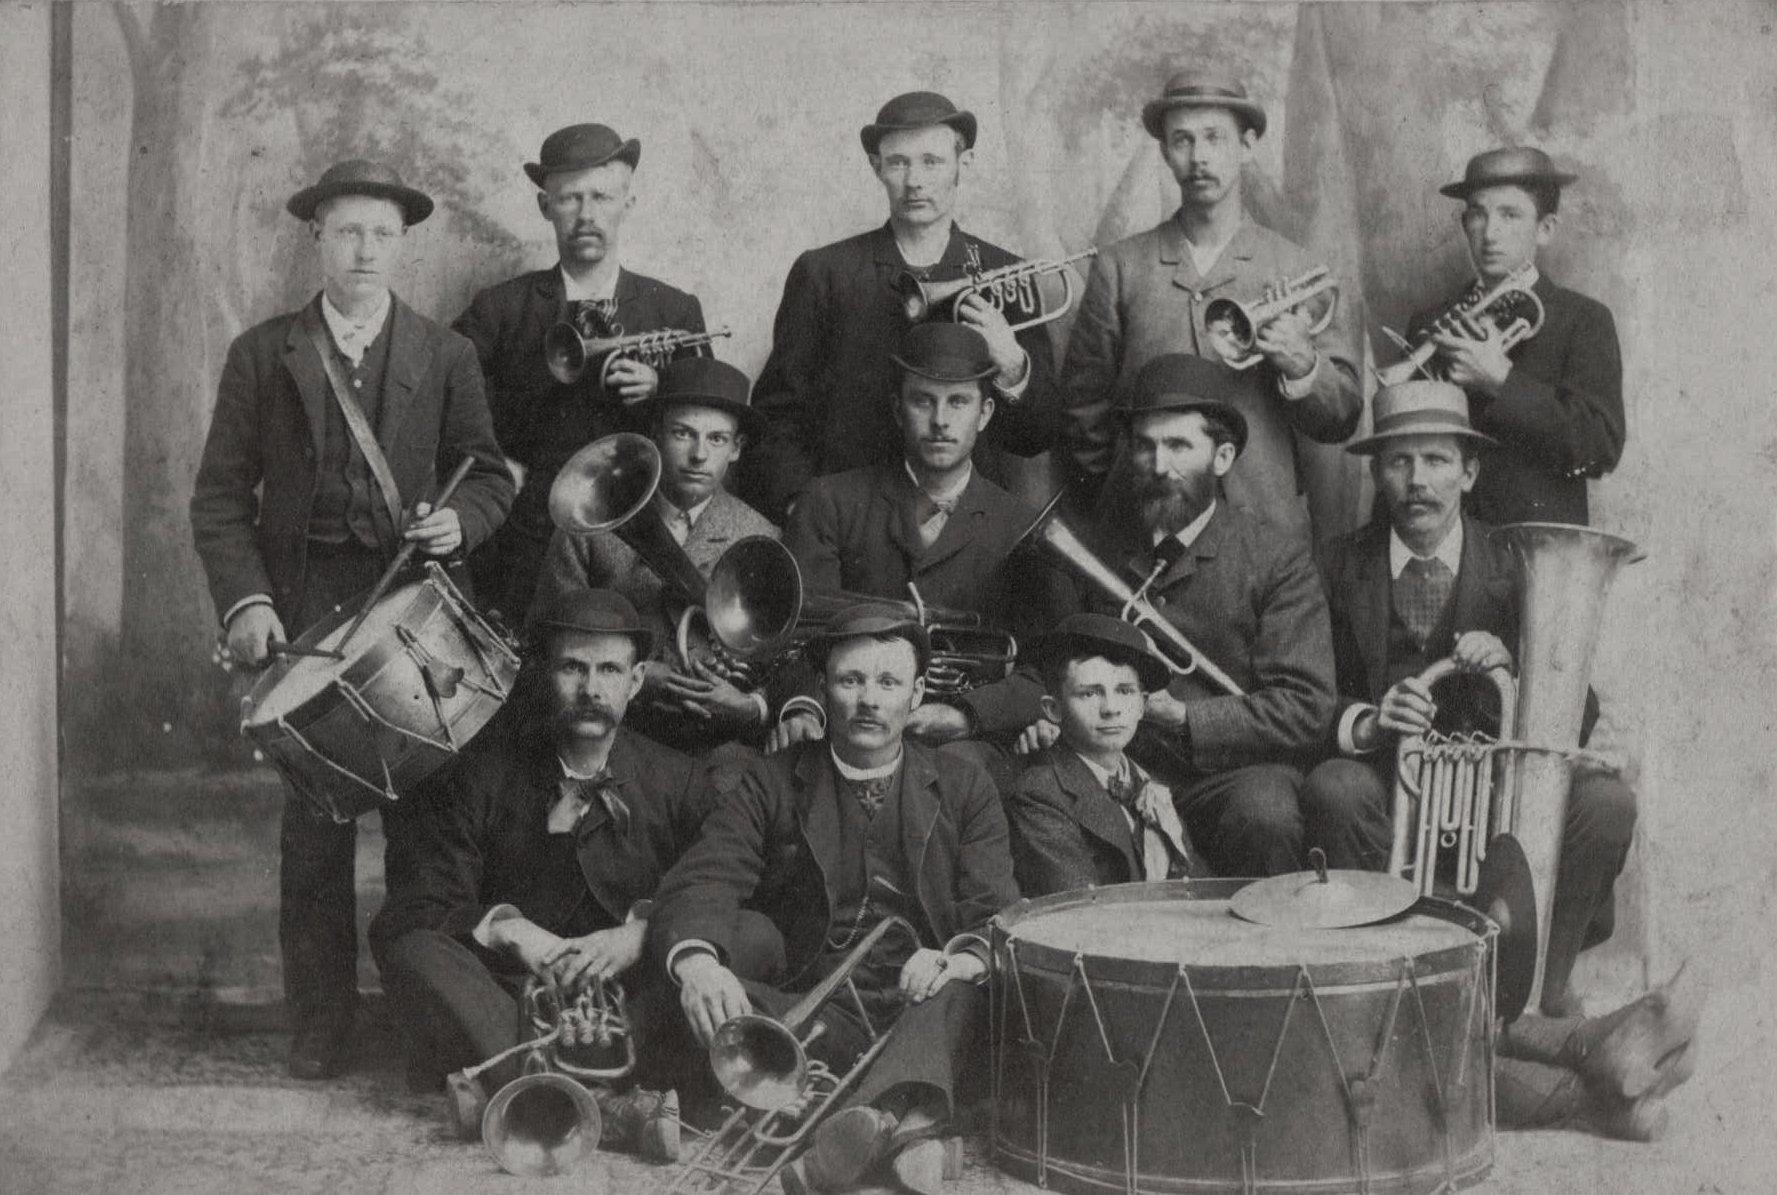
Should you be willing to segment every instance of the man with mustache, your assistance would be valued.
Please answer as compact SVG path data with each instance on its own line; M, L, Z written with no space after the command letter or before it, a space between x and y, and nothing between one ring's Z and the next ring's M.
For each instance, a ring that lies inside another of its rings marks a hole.
M372 945L407 1041L410 1077L435 1089L441 1076L478 1063L519 1042L518 994L529 976L556 984L569 1002L601 980L624 984L644 1084L679 1067L662 1053L671 1049L672 996L650 968L639 968L657 883L695 838L709 805L709 788L695 762L620 725L640 685L652 634L626 599L611 591L580 589L539 610L517 693L460 757L387 816L387 899L371 928ZM622 1094L595 1092L605 1115L604 1144L672 1161L678 1150L677 1095L636 1088ZM497 1065L481 1081L484 1096L519 1074L521 1057ZM458 1129L479 1134L479 1114L459 1108ZM582 1057L578 1066L610 1065Z
M1249 435L1238 401L1245 380L1226 366L1195 355L1157 356L1139 371L1122 410L1139 515L1099 527L1096 546L1100 559L1145 593L1155 609L1244 691L1235 696L1192 672L1149 694L1129 756L1171 790L1188 836L1218 875L1255 876L1294 871L1302 864L1301 763L1317 748L1334 704L1333 659L1324 597L1304 537L1228 499L1219 484L1235 468ZM1005 682L981 687L958 699L980 734L1019 734L1021 751L1053 744L1058 728L1044 716L1042 680L1027 666ZM1118 614L1118 604L1093 588L1082 604L1102 613Z
M781 1014L837 966L878 920L894 915L912 924L918 940L891 931L853 974L865 1009L879 1029L901 1016L889 1044L816 1134L810 1151L784 1175L786 1190L845 1190L860 1184L885 1158L907 1190L933 1191L945 1167L945 1151L934 1138L947 1128L959 1101L958 1081L984 1075L985 922L1017 897L999 797L981 765L953 749L927 749L904 738L906 721L922 701L929 644L924 628L887 608L862 604L839 613L811 646L829 716L828 736L755 761L729 779L697 842L661 884L651 942L677 984L687 1029L706 1047L722 1024L755 1008ZM844 998L828 1003L815 1054L842 1074L867 1040L856 1012Z
M956 203L973 160L977 118L934 92L912 92L892 98L860 132L862 147L888 201L888 220L882 227L803 253L791 267L774 324L772 350L758 379L757 404L768 430L743 464L740 494L780 523L812 477L895 460L900 437L888 414L900 383L891 356L908 321L892 285L905 271L933 281L958 280L967 270L988 271L1018 260L1012 253L962 231L955 221ZM989 376L1000 414L987 438L981 466L994 481L1006 481L1001 452L1029 457L1049 449L1058 429L1050 343L1041 327L1014 334L997 306L977 296L959 306L960 320L983 336L994 368Z
M1144 364L1160 354L1191 353L1220 359L1218 329L1206 323L1207 306L1218 298L1257 303L1273 284L1298 277L1318 263L1280 234L1253 222L1241 196L1241 177L1266 129L1266 114L1238 81L1207 70L1187 70L1170 77L1162 95L1143 107L1143 122L1181 188L1180 209L1161 224L1104 249L1097 257L1070 336L1061 378L1075 485L1087 506L1102 496L1107 509L1120 514L1127 464L1118 464L1115 411ZM1226 479L1230 499L1288 528L1308 527L1297 468L1297 437L1338 444L1355 430L1364 405L1355 362L1355 329L1343 304L1324 333L1310 335L1309 327L1328 302L1324 295L1259 327L1254 348L1263 361L1241 374L1228 395L1249 429L1241 469Z
M521 488L510 519L493 541L470 558L479 600L515 623L528 611L553 529L547 509L549 489L559 468L583 445L615 430L645 431L635 407L656 392L656 370L637 360L620 360L609 371L613 393L601 393L596 364L571 385L558 381L546 366L544 335L573 308L589 307L609 336L667 329L703 332L702 308L694 295L620 267L621 234L638 198L633 186L641 145L598 123L562 127L544 139L538 161L524 164L525 173L537 188L538 211L553 227L559 260L556 266L523 274L479 292L453 326L475 344L485 374L495 431Z

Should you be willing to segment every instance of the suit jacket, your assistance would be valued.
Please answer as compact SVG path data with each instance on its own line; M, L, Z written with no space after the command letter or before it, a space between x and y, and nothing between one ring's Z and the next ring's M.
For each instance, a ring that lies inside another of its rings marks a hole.
M1142 826L1130 826L1130 820L1074 751L1059 743L1033 757L1005 802L1016 879L1020 892L1028 898L1102 885L1146 880L1147 876L1142 856ZM1190 858L1180 859L1174 854L1172 871L1177 875L1191 871ZM1164 800L1172 800L1161 785Z
M696 843L664 878L650 925L650 942L663 958L680 942L701 939L732 957L734 914L743 907L763 913L784 933L789 984L818 958L832 928L836 893L829 880L840 864L836 773L826 741L810 741L775 755L760 757L730 776ZM908 741L904 748L902 843L917 899L935 948L962 934L980 934L989 918L1016 899L1004 814L992 781L973 756L953 748L929 749Z
M768 431L740 462L737 492L772 518L782 521L783 511L813 477L900 458L903 440L892 414L892 398L899 393L900 371L890 358L909 324L890 285L906 267L888 225L801 254L790 269L774 324L773 345L754 392L754 404L766 420ZM1042 327L1018 335L1030 359L1030 376L1017 402L1000 398L975 460L992 478L1004 479L1001 451L1028 457L1048 449L1059 431L1051 347ZM953 227L949 246L931 273L937 279L962 277L967 244L976 246L982 267L988 270L1018 260L1013 254Z
M620 924L637 901L652 898L661 877L694 840L710 805L711 792L693 760L620 727L607 763L632 819L630 834L620 842L611 831L606 807L594 801L576 830L576 855L583 883L567 891L546 890L537 860L548 847L547 815L559 797L560 764L552 740L533 709L522 702L508 706L455 761L428 780L414 796L385 810L387 897L371 928L371 940L378 953L407 931L433 929L465 940L493 906L508 902L542 927L560 933L591 923Z
M1335 704L1334 667L1325 600L1305 539L1268 519L1233 504L1224 496L1192 546L1147 591L1157 611L1245 691L1244 696L1231 696L1195 676L1175 677L1169 691L1189 704L1187 741L1143 725L1128 754L1174 788L1191 778L1256 763L1297 761L1316 752ZM984 734L1014 733L1041 717L1042 681L1027 667L1008 680L962 696ZM1136 525L1125 521L1101 533L1099 558L1135 587L1152 568L1152 550ZM1119 614L1119 605L1095 589L1075 597L1075 605L1107 614Z
M1497 398L1470 391L1471 417L1476 428L1502 441L1500 449L1483 451L1480 476L1467 504L1476 516L1497 526L1522 520L1588 524L1587 479L1603 476L1618 464L1626 437L1621 354L1613 317L1604 304L1540 277L1532 289L1544 306L1544 322L1539 334L1509 350L1513 367ZM1410 336L1416 338L1448 304L1418 314L1410 324Z
M1070 455L1080 490L1090 500L1112 469L1117 452L1118 422L1112 414L1144 364L1163 353L1187 353L1216 358L1203 318L1210 302L1221 297L1253 302L1268 283L1298 276L1315 264L1301 248L1248 217L1206 277L1198 273L1177 216L1102 250L1097 256L1070 336L1061 376ZM1288 525L1302 525L1296 436L1331 444L1349 438L1362 416L1363 397L1355 363L1360 353L1350 305L1341 303L1329 328L1315 339L1321 353L1309 395L1292 402L1279 393L1277 371L1266 361L1246 371L1238 403L1249 425L1248 445L1225 483L1231 500Z
M244 332L230 345L190 507L194 539L219 616L247 596L266 593L287 620L300 603L307 565L307 537L328 403L334 402L322 360L309 339L308 329L322 327L318 297L300 310L276 316ZM376 435L405 506L429 497L464 455L477 462L447 505L459 513L466 551L484 541L499 526L513 500L513 486L492 431L479 368L471 344L394 297L385 388ZM392 555L398 544L392 539L382 546Z

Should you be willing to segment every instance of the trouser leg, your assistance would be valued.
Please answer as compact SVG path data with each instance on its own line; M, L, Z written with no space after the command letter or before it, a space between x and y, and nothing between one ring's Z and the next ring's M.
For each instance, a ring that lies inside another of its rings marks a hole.
M1199 779L1175 791L1175 803L1189 835L1218 874L1228 876L1268 876L1295 871L1301 867L1303 830L1300 796L1303 776L1296 768L1269 764L1245 767Z
M1552 906L1544 979L1545 1007L1551 1007L1549 999L1566 997L1573 967L1581 950L1608 938L1613 924L1614 882L1625 864L1633 833L1636 815L1633 791L1617 776L1593 773L1576 776L1569 799Z
M381 966L385 988L416 1068L441 1075L475 1065L519 1042L518 1003L514 987L523 982L515 977L497 977L473 950L451 936L432 930L414 930L400 936L383 951ZM521 1072L522 1056L496 1068L483 1078L490 1093Z
M279 932L286 1000L297 1029L324 1019L349 1024L357 1006L355 870L356 822L337 823L287 789L280 833L280 891Z
M1387 868L1393 834L1389 795L1381 772L1366 762L1350 759L1331 759L1315 767L1306 778L1301 797L1305 849L1319 846L1325 853L1329 867L1377 871Z

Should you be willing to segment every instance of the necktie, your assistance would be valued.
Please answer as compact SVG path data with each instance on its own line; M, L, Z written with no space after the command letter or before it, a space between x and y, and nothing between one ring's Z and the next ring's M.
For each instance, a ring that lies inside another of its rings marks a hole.
M1169 569L1183 557L1186 551L1185 545L1174 535L1167 535L1154 545L1153 554L1156 564L1160 566L1159 572Z
M630 810L617 791L617 787L608 770L601 770L599 774L590 778L564 777L559 781L560 798L551 812L548 827L551 832L567 832L578 829L590 805L596 801L605 808L619 837L627 837L630 825Z
M915 495L914 519L924 548L930 548L941 534L956 505L955 500L939 500L922 490Z
M674 507L668 521L668 527L676 542L682 547L688 542L692 528L690 512Z
M1393 586L1393 602L1396 610L1414 640L1423 649L1439 622L1453 590L1454 577L1446 565L1437 558L1411 557Z

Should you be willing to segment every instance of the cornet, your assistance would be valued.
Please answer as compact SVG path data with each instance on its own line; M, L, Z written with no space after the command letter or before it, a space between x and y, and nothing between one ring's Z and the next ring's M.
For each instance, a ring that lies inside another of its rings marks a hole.
M1317 266L1297 278L1283 283L1276 297L1249 304L1226 298L1216 299L1207 305L1203 318L1206 327L1225 324L1225 331L1216 328L1218 350L1227 364L1238 370L1250 369L1264 358L1253 350L1259 329L1283 313L1293 310L1323 292L1331 292L1332 298L1322 315L1309 329L1310 335L1318 335L1331 324L1338 307L1339 289L1326 266Z
M944 282L922 281L913 271L903 271L892 287L902 299L903 310L910 323L940 318L957 320L959 304L969 295L979 295L1005 314L1013 333L1054 321L1071 309L1075 298L1072 264L1097 255L1096 247L1064 258L1017 262L988 271L971 270L962 278ZM1060 273L1064 293L1058 305L1050 311L1038 287L1038 277L1050 273Z
M704 348L717 339L732 336L728 326L705 332L666 329L626 335L598 336L589 310L575 310L568 318L554 324L545 335L544 348L549 371L560 383L570 384L578 380L592 362L599 362L598 382L602 391L610 391L609 376L612 368L619 360L637 360L657 369L665 365L680 348Z
M1458 331L1462 320L1489 323L1500 332L1506 350L1534 337L1544 322L1544 306L1529 284L1530 266L1525 266L1484 291L1472 291L1440 314L1411 343L1388 328L1383 329L1407 354L1404 359L1376 372L1382 386L1397 385L1421 374L1432 380L1444 380L1428 364L1438 351L1432 337Z

